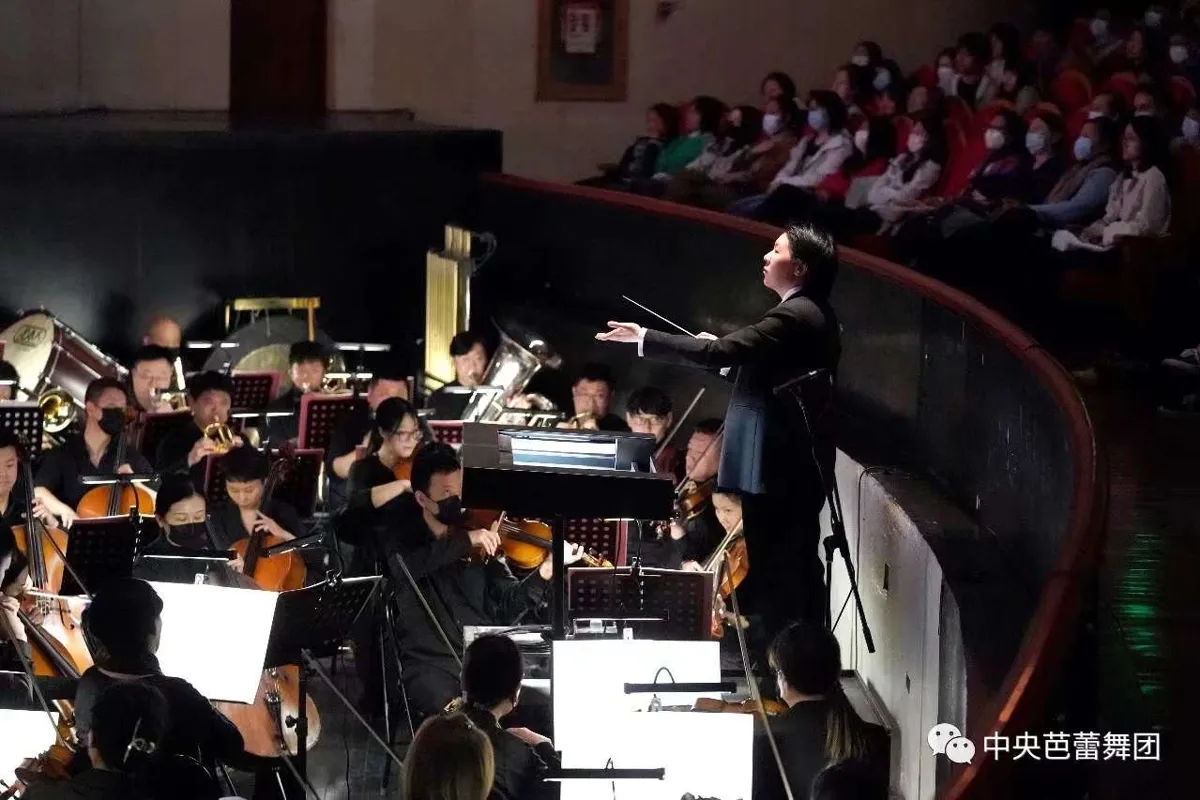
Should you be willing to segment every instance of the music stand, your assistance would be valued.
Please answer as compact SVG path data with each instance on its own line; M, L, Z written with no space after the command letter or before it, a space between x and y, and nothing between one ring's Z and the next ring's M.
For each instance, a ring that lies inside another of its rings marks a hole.
M129 516L79 519L72 525L65 555L68 568L64 568L59 594L63 596L90 596L110 579L131 577L136 554L143 544L139 540L139 527Z
M43 416L38 402L2 402L0 406L0 429L7 429L23 441L27 443L31 451L30 456L34 455L41 450L43 430Z
M328 448L334 430L342 420L353 413L367 411L368 407L365 396L350 394L341 394L337 395L308 393L303 395L300 400L298 445L303 449L324 449Z
M456 447L462 445L463 435L463 422L458 420L429 420L428 424L431 429L435 442L448 444Z
M318 450L296 450L291 453L294 457L294 469L287 472L275 489L274 498L291 504L302 519L312 517L315 508L317 489L324 451ZM224 456L209 456L206 460L204 483L204 495L209 503L221 502L227 499L225 488L226 478L223 462ZM272 463L282 456L278 451L268 451L268 458Z
M257 411L264 411L277 394L282 380L282 373L278 371L235 371L231 376L231 407L238 410Z
M567 519L565 523L565 536L571 543L582 546L584 551L598 558L605 559L615 566L620 567L626 565L627 553L628 523L623 520L589 519Z
M714 573L631 567L619 567L614 569L574 568L567 572L569 620L588 619L629 620L640 639L649 638L663 640L705 640L711 637L712 603L714 584Z
M154 461L158 448L163 440L179 426L186 424L191 418L191 412L186 409L177 411L148 413L143 416L139 440L137 444L138 449L150 460Z

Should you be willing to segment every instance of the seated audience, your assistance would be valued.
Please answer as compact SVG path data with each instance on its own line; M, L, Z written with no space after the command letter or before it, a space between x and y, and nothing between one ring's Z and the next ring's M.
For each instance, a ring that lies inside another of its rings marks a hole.
M1123 49L1114 54L1103 67L1103 74L1109 75L1124 72L1132 73L1139 83L1158 83L1165 81L1167 70L1158 50L1152 44L1144 28L1135 26L1126 38Z
M987 38L982 34L976 32L965 34L959 38L954 61L954 75L945 89L947 96L957 96L973 109L981 107L992 101L998 88L996 81L989 76L986 69L990 51Z
M1173 150L1177 149L1182 146L1189 146L1195 148L1200 141L1200 109L1195 106L1187 111L1180 124L1179 136L1172 140L1171 146Z
M815 776L827 765L849 759L864 761L880 774L887 775L890 739L883 728L863 721L853 709L843 691L839 678L841 668L840 649L835 636L822 626L809 623L794 623L780 632L769 647L768 660L775 675L780 697L789 709L773 719L770 726L793 797L800 797L813 783ZM787 797L765 730L755 734L753 753L753 800L774 800Z
M1020 34L1016 26L1007 22L998 22L989 29L988 35L988 45L990 56L989 64L995 80L999 80L999 73L1007 66L1019 62L1022 58L1022 51Z
M1031 70L1024 63L1017 61L1006 61L999 72L998 89L995 96L995 100L1002 100L1011 103L1018 114L1024 115L1039 102L1040 96L1038 90L1034 84L1034 77Z
M581 185L615 189L629 189L637 182L650 180L655 175L658 158L666 144L676 139L679 125L679 113L673 105L666 103L656 103L646 111L646 132L626 148L619 163L614 165L601 165L602 175L580 181Z
M1088 119L1095 119L1103 116L1114 121L1119 121L1124 117L1126 110L1126 104L1123 96L1117 92L1107 91L1094 94L1089 108Z
M490 800L534 800L558 796L555 785L543 780L550 768L559 766L559 758L550 739L527 728L502 727L501 721L513 712L519 702L524 668L521 654L513 640L503 635L484 635L475 639L465 650L462 673L463 705L461 710L490 740L494 755L494 778L489 796Z
M917 83L911 89L906 97L905 114L914 119L921 116L943 116L945 95L939 87L927 87Z
M943 172L948 156L945 131L940 119L932 116L916 120L905 144L904 151L892 158L882 177L873 183L867 193L865 207L857 209L842 219L836 229L843 235L878 233L887 233L910 212L921 207L918 202L936 186Z
M720 131L726 108L722 102L710 96L696 96L685 110L681 133L663 147L655 163L654 174L650 181L634 182L631 188L636 192L660 196L669 179L692 163L705 149L714 143Z
M728 112L725 128L721 137L709 146L683 170L672 177L665 188L664 198L677 202L689 202L696 198L709 186L722 184L730 176L742 173L751 161L751 150L763 134L763 115L758 109L751 106L739 106Z
M767 74L760 83L760 92L764 114L769 101L780 98L792 100L796 97L796 85L792 78L784 72L774 71Z
M489 737L463 714L432 716L421 725L408 749L404 762L404 797L408 800L487 800L492 789L495 771L494 752Z
M1090 24L1091 41L1086 47L1084 54L1086 64L1090 65L1091 70L1096 73L1111 72L1111 60L1120 56L1124 52L1125 42L1113 31L1112 16L1107 8L1100 8L1095 12Z
M1028 185L1019 197L1009 199L1016 202L1039 203L1045 199L1067 169L1065 150L1065 134L1061 116L1052 112L1040 112L1030 118L1025 139L1026 149L1032 158Z
M1032 66L1035 77L1035 84L1041 94L1045 96L1058 73L1063 68L1063 55L1062 48L1052 32L1043 28L1036 29L1030 39L1029 55L1032 59Z
M1165 100L1160 100L1155 90L1149 85L1142 84L1136 91L1133 97L1133 117L1156 117L1162 119L1169 105Z
M949 47L940 51L935 62L936 68L937 87L942 91L943 95L948 96L955 93L956 80L958 75L957 68L957 48Z
M885 59L876 68L872 80L869 107L869 114L873 116L893 116L905 108L906 88L903 75L897 63L890 59Z
M1200 88L1200 54L1194 40L1190 39L1183 33L1176 33L1171 36L1168 57L1171 65L1170 72L1175 75L1186 77L1192 84L1194 88Z
M792 150L788 161L772 180L767 193L742 199L730 206L729 212L742 216L755 216L771 194L780 187L787 186L803 189L812 189L838 170L853 151L854 145L846 130L846 109L837 95L827 90L818 90L810 93L807 123L812 132L802 138Z
M815 778L811 789L810 800L888 800L889 795L886 777L866 762L850 759L826 766Z
M841 99L847 110L848 119L857 119L863 117L864 113L861 107L859 88L861 82L858 76L864 70L852 64L846 64L836 69L830 89Z

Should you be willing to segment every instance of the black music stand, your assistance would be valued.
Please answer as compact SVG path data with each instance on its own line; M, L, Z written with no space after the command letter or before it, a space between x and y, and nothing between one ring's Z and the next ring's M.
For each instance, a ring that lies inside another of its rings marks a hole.
M288 472L275 488L274 498L291 504L302 519L310 518L314 512L319 478L323 455L322 450L296 450L291 454L294 458L294 468ZM203 492L208 502L213 503L224 502L227 498L225 487L226 479L222 456L209 456L206 460ZM278 451L268 451L268 458L272 463L282 456Z
M282 380L282 373L275 371L247 371L245 372L234 372L231 376L231 407L238 410L263 412L277 394Z
M337 395L309 393L301 396L299 414L299 448L324 450L328 448L334 430L344 418L354 413L368 410L368 405L364 396L341 394Z
M158 449L162 441L171 433L179 427L188 423L191 419L191 412L185 409L177 411L148 413L143 416L138 448L151 462L155 461Z
M113 578L127 578L131 576L137 552L147 543L140 542L140 527L130 516L92 519L78 519L72 526L68 538L65 556L68 567L64 569L59 594L63 596L88 596L95 593L104 583Z
M565 523L565 534L568 541L580 546L590 555L606 560L614 566L620 567L626 565L627 549L628 523L622 520L592 519L567 519Z
M303 782L307 784L307 740L308 736L307 695L309 672L308 660L335 654L349 636L355 622L375 591L381 579L374 576L328 581L298 590L284 592L279 595L264 661L264 670L291 664L299 666L297 717L281 721L295 728L297 740L296 768Z
M5 402L0 404L0 429L7 429L15 435L22 441L28 443L29 453L31 457L41 451L44 419L38 402Z
M705 572L689 572L649 568L619 568L612 569L580 568L571 570L567 575L570 619L627 620L633 622L640 638L701 641L711 639L712 605L714 574Z

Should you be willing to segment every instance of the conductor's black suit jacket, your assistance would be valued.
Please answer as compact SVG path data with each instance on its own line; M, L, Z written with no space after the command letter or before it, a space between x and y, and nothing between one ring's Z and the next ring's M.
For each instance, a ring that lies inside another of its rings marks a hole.
M712 341L646 329L642 345L642 356L655 360L690 364L712 370L729 367L733 386L725 421L718 481L719 488L752 494L804 491L806 496L825 496L811 455L814 441L822 469L831 474L834 450L831 413L832 387L840 354L840 339L837 318L825 299L809 297L802 289L774 307L758 322ZM801 411L791 396L776 396L774 388L817 369L823 371L803 382L803 393L815 437L813 441L807 436Z

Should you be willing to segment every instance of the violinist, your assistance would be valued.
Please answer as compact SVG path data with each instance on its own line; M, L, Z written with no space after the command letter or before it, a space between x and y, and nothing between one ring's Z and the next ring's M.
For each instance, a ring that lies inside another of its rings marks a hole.
M161 691L169 706L168 725L161 742L162 753L195 756L199 753L203 762L226 761L241 757L244 742L238 729L189 683L183 679L164 675L155 656L161 635L163 602L150 584L134 578L115 578L99 587L83 618L84 625L96 647L93 652L96 663L81 676L75 694L76 731L79 741L88 742L98 709L98 700L108 687L128 681L137 681Z
M387 512L394 508L397 499L412 490L409 478L397 477L397 473L411 472L411 463L418 449L429 437L414 407L406 400L394 396L381 402L375 412L374 436L379 442L377 449L369 456L355 463L349 473L347 507L339 517L338 532L345 530L344 540L356 545L363 542L363 531L377 527L384 519Z
M559 427L608 431L628 432L629 427L624 420L610 412L614 393L615 384L610 368L601 364L592 363L584 365L572 386L573 416L570 420L559 424Z
M655 437L656 447L661 446L662 448L655 460L655 469L661 473L673 474L677 480L683 477L682 463L679 458L678 448L670 444L663 445L663 440L668 434L674 421L672 401L666 393L654 386L647 386L634 391L629 397L626 404L625 421L633 433L649 434Z
M501 535L490 529L468 530L461 502L462 468L458 456L450 445L436 443L420 448L412 469L412 493L402 496L394 538L386 540L386 564L398 606L395 634L403 666L403 679L409 701L421 716L439 713L451 699L459 695L459 667L441 634L445 636L460 658L463 652L463 625L513 625L540 605L553 572L550 558L523 580L516 580L502 557L495 557L501 546ZM414 590L409 574L432 610L431 618ZM567 564L580 558L577 551L567 552Z
M379 451L380 441L376 420L377 411L381 403L390 398L408 399L408 384L401 370L392 364L375 371L368 385L365 397L368 408L342 418L332 432L329 445L326 451L326 465L330 475L329 507L339 509L346 498L346 483L353 467L360 457L360 446L368 453Z
M310 392L319 392L323 384L326 368L326 349L319 343L312 340L293 343L289 349L289 377L292 384L290 388L271 401L267 407L267 411L278 411L293 412L291 416L268 418L266 438L273 443L295 442L299 435L299 418L300 402L303 395Z
M685 477L679 488L676 516L669 528L667 567L699 570L701 562L706 560L724 533L713 503L713 495L721 450L722 424L719 419L704 419L697 423L689 440L685 456Z
M189 382L187 391L191 399L190 408L192 419L186 424L179 425L165 436L158 446L155 462L161 474L184 472L190 474L197 488L203 486L208 457L220 453L221 445L204 434L209 426L219 424L229 425L231 411L232 381L228 376L216 371L206 371L193 376ZM231 446L238 447L243 443L241 437L233 436Z
M20 378L14 366L8 361L0 360L0 402L11 401L17 398Z
M263 493L270 466L267 456L251 447L243 446L230 451L223 459L227 499L215 504L211 510L211 524L214 542L218 549L227 549L235 543L249 537L253 532L261 530L285 540L290 540L303 530L299 515L291 505L276 498L270 498L264 507Z
M145 345L136 351L131 363L129 376L130 382L129 387L134 408L143 412L168 412L173 410L169 403L163 401L158 395L170 388L174 376L172 351L156 345Z
M43 453L41 464L35 476L35 498L67 527L76 519L75 508L88 489L80 480L87 476L114 476L120 474L149 474L154 470L147 460L132 447L125 448L125 462L115 464L121 436L125 427L128 399L126 387L114 378L98 378L90 383L85 393L84 432L68 434L62 444Z

